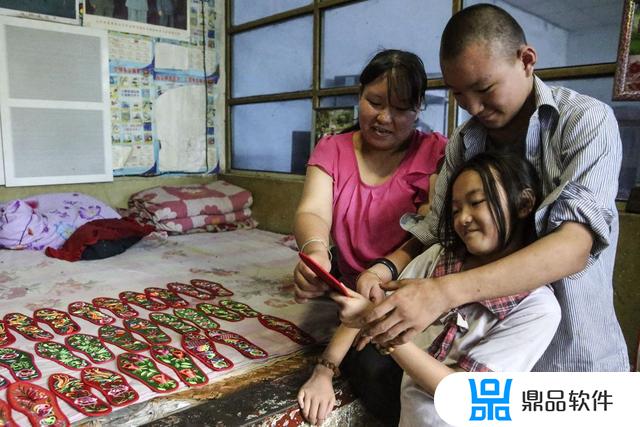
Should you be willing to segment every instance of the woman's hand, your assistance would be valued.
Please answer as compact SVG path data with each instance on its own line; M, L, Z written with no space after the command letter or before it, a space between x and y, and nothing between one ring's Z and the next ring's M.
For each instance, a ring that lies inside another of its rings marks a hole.
M358 293L348 289L348 297L335 292L331 292L330 297L339 305L339 318L344 325L351 328L360 328L363 324L361 320L375 305L366 298Z
M304 419L313 425L318 425L322 424L335 406L335 394L332 383L333 372L329 369L321 365L316 365L311 376L298 392L298 402Z
M301 261L299 261L294 270L295 301L299 303L304 303L310 298L315 298L323 295L328 290L328 286L321 281L312 270ZM331 263L328 257L328 251L316 251L306 254L327 271L331 270Z

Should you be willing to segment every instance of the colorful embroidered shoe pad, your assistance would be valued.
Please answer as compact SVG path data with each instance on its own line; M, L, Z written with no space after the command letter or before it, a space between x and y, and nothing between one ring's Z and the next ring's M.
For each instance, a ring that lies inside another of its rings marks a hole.
M220 325L216 322L197 310L192 308L177 308L173 310L175 315L180 318L186 320L190 321L200 328L204 330L211 329L217 329Z
M87 416L98 416L105 415L111 412L111 406L92 393L88 386L79 379L63 373L55 373L49 376L48 383L49 389L57 396L63 400L73 408Z
M54 309L46 308L35 310L34 315L34 320L47 324L57 335L69 335L80 331L80 327L66 312Z
M233 311L242 315L246 317L254 318L259 316L260 314L259 312L253 309L249 305L234 300L226 299L220 301L219 304L225 308Z
M10 345L14 342L15 342L15 338L6 327L4 321L0 320L0 347L2 347Z
M84 383L89 386L98 389L104 396L109 404L113 406L123 406L137 401L139 397L138 393L130 386L125 377L118 373L107 369L96 367L90 367L82 369L81 378Z
M5 389L10 383L10 381L6 378L4 376L0 375L0 391ZM1 423L0 426L2 425Z
M153 360L143 355L131 353L123 353L117 356L117 364L120 371L129 376L141 382L147 386L152 390L159 393L166 393L175 390L179 385L177 381L159 370Z
M223 286L219 283L202 279L193 279L189 282L197 288L204 290L211 293L213 295L219 297L225 297L234 295L234 293Z
M18 424L13 420L9 404L2 400L0 400L0 426L5 427L18 427Z
M41 377L41 374L34 361L34 357L29 353L18 349L10 348L0 348L0 365L8 369L13 377L19 381L27 381L37 379Z
M220 306L208 303L199 303L196 307L200 311L209 316L215 317L219 319L233 322L243 320L244 316L234 311L232 311Z
M110 324L115 322L115 318L107 315L98 310L94 305L85 302L80 301L69 304L68 309L69 313L73 315L97 325L101 325Z
M171 338L166 334L156 325L145 319L137 318L133 319L127 319L123 321L125 328L131 332L134 332L140 335L150 344L165 344L171 342Z
M129 291L124 291L119 294L119 298L124 302L129 304L138 306L149 311L160 311L169 308L165 303L151 299L144 293Z
M79 333L65 338L66 344L72 349L80 352L87 356L93 363L103 363L114 359L114 354L102 343L98 337L91 335Z
M181 334L192 332L199 332L198 328L192 325L182 321L181 319L174 315L166 313L150 313L149 317L152 322L159 326L164 326L172 330Z
M73 354L65 345L52 341L35 343L35 351L38 356L47 359L52 360L64 367L73 370L80 370L85 367L90 366L90 363L84 359Z
M123 303L120 299L103 297L99 297L92 300L93 305L98 308L103 308L112 312L116 316L122 319L126 319L136 317L140 314L127 304Z
M54 338L52 334L38 327L35 321L30 317L20 313L9 313L4 316L4 321L8 328L11 328L29 340L34 341L43 341L50 340Z
M176 282L172 282L167 284L167 288L172 291L177 293L186 295L195 298L203 300L211 300L215 296L210 293L197 288L192 285L183 283Z
M173 292L163 288L153 287L149 287L144 290L145 294L150 298L154 298L161 301L168 306L174 308L179 307L186 307L190 304L188 302Z
M205 336L200 333L191 333L182 336L182 347L190 354L214 371L222 371L230 369L234 366L233 362L217 352L214 343Z
M186 385L192 387L207 384L208 380L207 376L188 355L184 350L166 345L152 345L150 352L151 356L157 361L171 368Z
M98 335L103 342L114 345L126 351L135 352L145 351L149 349L149 345L146 343L135 339L130 332L123 328L111 325L102 325L98 331Z
M11 407L27 416L32 426L66 427L71 425L60 409L57 403L55 396L49 391L41 387L31 383L25 382L18 382L10 385L7 391L7 397Z
M277 317L262 314L257 318L261 324L267 328L283 334L293 341L302 345L314 344L316 341L312 336L301 329L291 322Z
M268 353L247 339L236 333L219 329L214 330L208 330L204 332L206 336L217 344L223 344L233 348L249 359L259 359L268 357Z

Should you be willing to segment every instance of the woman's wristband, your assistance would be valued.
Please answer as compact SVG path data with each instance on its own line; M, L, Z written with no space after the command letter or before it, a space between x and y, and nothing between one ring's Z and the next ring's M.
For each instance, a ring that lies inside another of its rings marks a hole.
M372 266L376 264L382 264L389 269L389 270L391 274L391 280L397 280L399 275L396 267L394 263L390 260L386 258L376 258L378 259L374 259L370 266Z

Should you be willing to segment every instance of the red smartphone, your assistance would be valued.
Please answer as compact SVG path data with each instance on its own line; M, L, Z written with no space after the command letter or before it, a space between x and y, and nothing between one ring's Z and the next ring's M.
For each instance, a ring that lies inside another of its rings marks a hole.
M348 296L348 292L346 287L344 285L307 255L299 251L299 255L302 260L321 280L331 288L345 296Z

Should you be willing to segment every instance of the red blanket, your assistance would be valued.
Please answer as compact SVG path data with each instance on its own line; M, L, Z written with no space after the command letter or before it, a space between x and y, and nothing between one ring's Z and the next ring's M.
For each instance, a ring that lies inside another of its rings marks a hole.
M69 261L76 261L82 259L82 254L85 248L95 244L101 240L118 240L136 236L143 237L154 231L155 227L148 225L141 225L130 219L105 219L95 220L87 223L78 228L69 238L60 249L54 249L48 246L45 251L46 255L52 257Z

